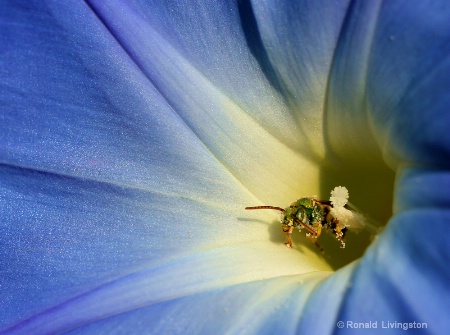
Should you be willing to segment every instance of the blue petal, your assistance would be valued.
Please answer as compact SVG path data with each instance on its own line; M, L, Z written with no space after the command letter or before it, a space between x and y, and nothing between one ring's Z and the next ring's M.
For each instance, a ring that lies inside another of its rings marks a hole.
M436 2L428 6L419 1L413 5L403 6L399 5L385 6L384 11L396 16L391 24L381 26L374 38L373 64L381 63L381 57L389 59L389 63L376 69L372 67L368 79L369 100L373 111L373 122L379 134L380 141L385 149L384 153L389 161L449 168L450 136L445 126L450 121L448 88L450 84L450 78L445 75L450 69L449 47L450 41L448 16L450 12L450 3L443 1ZM387 143L394 143L390 147Z
M407 163L420 165L429 164L448 168L450 140L448 132L444 129L449 120L448 106L450 102L448 93L449 79L446 74L450 65L448 54L449 53L450 25L448 18L450 7L447 1L436 1L432 3L417 1L406 1L386 2L372 1L370 2L354 2L346 19L331 75L328 121L329 144L340 157L347 159L358 159L362 162L367 161L371 164L378 164L382 157L395 170L399 165ZM347 124L353 124L351 131L347 131Z
M400 175L396 196L400 202L414 201L408 193L413 192L417 198L421 198L420 203L411 203L394 217L379 242L362 261L360 267L354 276L354 286L349 290L348 301L344 307L342 315L343 318L356 314L356 301L358 295L364 294L374 304L367 305L364 311L360 314L360 318L368 319L370 315L379 320L394 320L406 322L427 322L430 333L437 333L448 328L449 322L439 317L442 310L447 310L450 306L448 280L450 273L448 266L450 259L450 251L448 247L447 238L448 227L447 223L450 218L450 211L446 207L441 207L439 202L434 202L434 196L427 197L430 191L449 183L450 179L450 173L405 169ZM450 198L447 193L440 201L450 203Z
M316 288L307 304L308 308L299 324L300 333L313 329L321 333L361 333L378 334L382 332L396 333L404 327L421 328L420 332L435 334L441 333L450 327L448 320L442 317L442 311L450 309L450 300L448 280L450 273L448 266L450 259L450 252L448 246L448 223L450 219L448 186L450 185L450 172L408 168L399 172L396 194L396 207L399 213L393 217L384 231L367 251L361 260L340 270ZM318 324L314 318L321 313L328 317ZM371 328L358 327L358 322L367 325ZM343 328L338 328L338 322L343 322Z
M169 6L170 12L161 4L149 6L132 3L92 1L92 8L147 77L186 124L233 175L237 178L254 194L263 201L273 201L273 197L267 197L270 190L277 189L284 203L296 197L299 189L309 192L315 192L318 159L311 156L316 149L314 144L306 145L303 140L307 133L299 131L282 98L268 83L257 61L253 58L240 24L239 8L232 4L226 5L222 2L211 2L199 4L192 8L189 2ZM293 174L302 174L312 176L306 180L292 179ZM293 150L292 143L303 144L301 153Z
M323 119L326 108L326 101L328 78L341 28L350 1L276 1L268 0L266 1L252 1L254 13L264 49L267 55L281 91L295 118L295 124L298 129L297 134L299 142L294 138L290 140L290 145L305 154L305 148L312 147L310 156L320 161L324 155L324 142Z
M298 320L304 312L304 302L315 286L314 282L321 278L321 276L311 275L307 276L288 276L250 283L231 286L213 291L164 302L123 314L115 318L106 319L68 333L72 335L93 333L98 334L126 334L131 329L138 334L158 334L166 332L169 328L171 334L205 334L216 333L257 334L296 333L296 323L292 320ZM208 310L205 314L205 306L208 306Z
M449 327L439 312L449 309L446 232L449 197L438 189L448 184L448 154L450 145L445 125L448 120L447 69L448 9L444 2L425 7L396 3L362 2L323 4L264 2L234 6L217 2L195 4L183 2L165 7L158 3L91 2L86 3L9 3L0 24L2 85L0 95L3 107L0 136L2 235L2 305L7 307L0 324L1 329L20 322L6 333L53 333L83 327L73 333L112 333L111 327L124 326L116 332L129 333L130 329L146 330L145 317L163 330L186 326L193 332L209 332L216 323L221 330L252 333L312 331L334 332L337 320L363 322L369 320L424 321L435 334ZM268 241L271 236L263 224L235 220L242 205L259 199L273 199L273 189L289 200L300 188L313 189L314 168L297 169L308 161L319 162L330 147L335 157L378 167L386 162L399 173L395 199L396 216L360 262L352 264L317 286L327 272L310 277L309 285L301 285L305 276L282 277L264 281L255 280L328 269L324 266L299 269L295 266L313 255L289 253ZM212 323L191 322L215 301ZM221 318L227 307L239 310L229 318ZM404 168L408 163L427 168ZM317 316L327 315L318 325ZM276 308L266 311L272 301Z
M2 64L2 90L0 94L3 105L1 129L1 237L2 299L6 312L1 315L0 327L8 333L49 333L63 331L163 301L239 283L274 277L330 269L309 250L293 254L283 246L281 233L275 234L266 226L268 214L263 222L238 220L244 206L258 201L242 184L256 175L266 183L254 182L248 187L268 198L267 189L280 182L280 197L291 198L300 184L289 177L298 172L304 160L245 114L240 101L231 101L221 90L232 90L231 79L219 88L212 84L163 39L161 32L140 36L140 29L129 31L126 38L151 36L158 44L146 45L135 53L117 41L122 35L110 32L92 9L100 10L82 3L36 2L10 2L1 20ZM275 106L282 118L283 104L268 94L263 101L246 91L242 100L252 107ZM251 60L235 70L237 74L251 64L248 78L263 78L257 63L246 48L243 34L236 44ZM130 19L124 27L141 27L152 33L157 28ZM147 64L140 64L138 56L149 57L151 51L158 58ZM178 62L172 67L161 55L162 50ZM196 87L184 84L180 84L183 79L199 80ZM124 18L136 18L130 4ZM272 92L269 83L259 84L263 92ZM166 68L171 81L165 81L165 73L150 73ZM285 155L293 165L280 163ZM122 8L116 3L110 16ZM233 27L231 18L226 18L227 27ZM315 184L314 178L309 178L308 183Z
M336 322L344 321L343 333L352 332L346 322L378 322L378 329L363 329L368 333L379 333L388 322L426 322L429 333L441 333L450 327L442 312L449 309L448 263L450 256L449 246L447 242L450 198L448 192L449 176L448 167L450 147L448 132L445 128L450 118L448 59L450 5L444 1L432 2L358 2L350 3L339 37L330 74L324 124L325 141L332 157L342 166L353 166L373 172L368 178L389 166L398 174L394 197L394 215L385 230L361 260L339 271L316 289L308 302L307 311L299 322L299 332L335 333L340 331ZM373 189L369 187L366 196L374 202L384 201L372 195ZM302 49L288 49L300 59ZM286 46L301 37L286 37ZM272 13L283 12L272 8ZM289 62L281 57L283 65ZM293 74L285 76L292 81ZM296 69L303 69L304 65L300 64ZM326 310L329 301L334 303ZM284 12L284 19L290 16ZM361 178L360 183L367 183Z
M429 333L441 333L450 327L442 312L450 307L448 262L450 258L449 244L447 240L450 196L448 192L449 176L448 166L450 149L448 132L444 129L450 118L448 89L450 82L446 75L448 66L449 24L450 6L444 1L430 3L398 1L394 2L354 2L348 12L336 53L335 61L331 74L329 108L327 113L330 145L338 157L358 163L363 168L371 165L375 168L385 163L397 172L394 199L394 215L385 230L357 264L336 273L328 282L335 281L335 289L345 292L339 312L328 323L328 332L352 332L346 322L378 322L378 329L363 329L368 333L379 333L388 322L425 322ZM330 291L319 289L315 299L324 301ZM310 314L320 313L321 309L312 302ZM346 324L342 330L336 327L338 320ZM350 281L338 279L348 277L348 271L352 271ZM312 327L311 323L305 323L305 329Z

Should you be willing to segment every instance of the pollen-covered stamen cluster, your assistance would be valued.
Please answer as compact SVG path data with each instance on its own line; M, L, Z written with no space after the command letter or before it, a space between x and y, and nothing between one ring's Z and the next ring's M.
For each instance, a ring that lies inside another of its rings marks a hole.
M341 248L345 248L345 242L343 241L344 233L345 229L349 227L349 220L352 215L352 212L343 206L346 206L348 201L349 195L348 191L345 187L337 186L331 191L330 202L332 206L330 210L330 214L333 218L334 222L334 231L338 240L341 244Z
M307 230L306 237L312 239L316 245L321 249L317 242L317 238L320 236L323 229L327 230L334 233L337 239L341 244L341 248L345 248L344 236L346 231L360 216L356 213L346 208L349 196L348 191L345 187L337 186L331 192L331 196L329 201L321 200L317 200L315 196L311 197L303 197L294 202L288 207L284 209L280 207L270 206L245 207L249 210L258 209L271 209L280 211L280 218L279 220L282 225L282 229L286 234L287 241L284 243L291 249L293 245L291 235L295 227L301 232L303 228Z
M348 190L344 187L340 186L336 186L331 192L330 201L332 206L335 207L343 207L347 204L349 196Z

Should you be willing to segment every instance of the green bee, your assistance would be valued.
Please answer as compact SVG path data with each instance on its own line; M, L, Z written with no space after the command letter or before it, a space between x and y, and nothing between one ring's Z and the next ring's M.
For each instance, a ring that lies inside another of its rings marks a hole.
M332 196L330 201L322 200L318 200L313 197L303 197L294 202L289 207L284 208L273 206L262 206L246 207L245 210L250 210L269 209L281 211L280 221L282 225L282 229L286 234L287 241L285 243L287 247L292 248L293 246L291 235L295 227L300 231L303 229L307 230L306 237L312 239L314 244L322 250L318 244L317 239L321 234L324 229L334 234L341 244L341 248L345 248L344 238L348 225L347 223L350 222L354 212L349 210L347 205L348 191L343 187L337 187L331 192ZM337 219L339 215L341 220Z

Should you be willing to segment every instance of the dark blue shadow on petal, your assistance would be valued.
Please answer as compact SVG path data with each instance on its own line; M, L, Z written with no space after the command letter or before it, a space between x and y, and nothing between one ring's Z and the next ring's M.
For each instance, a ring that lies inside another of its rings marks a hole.
M254 12L252 7L251 0L238 0L238 7L241 25L248 46L250 51L257 61L266 77L274 88L283 96L288 92L282 89L282 86L270 61L265 47L261 38Z

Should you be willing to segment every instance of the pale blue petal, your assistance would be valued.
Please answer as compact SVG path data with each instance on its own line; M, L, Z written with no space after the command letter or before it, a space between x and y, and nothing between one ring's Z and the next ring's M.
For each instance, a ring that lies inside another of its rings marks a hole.
M241 25L247 22L234 4L224 5L222 1L202 2L193 7L190 1L170 5L153 2L147 5L136 2L125 3L118 1L91 1L91 7L142 71L181 118L226 168L254 194L263 201L274 201L287 202L296 197L300 188L307 194L316 190L318 176L317 159L311 156L315 146L302 142L303 133L298 129L282 98L266 79L260 66L249 50L245 34ZM292 141L302 143L304 150L296 153L293 149ZM308 179L295 179L291 175L309 175ZM271 194L274 189L278 190L277 195Z
M341 29L350 1L288 1L263 0L252 2L255 17L263 45L271 66L279 84L279 88L286 100L295 118L295 124L297 128L297 137L290 140L290 145L305 154L305 148L311 148L310 154L314 159L321 160L324 156L324 139L323 119L326 107L326 102L328 79Z
M450 141L445 125L449 122L448 106L450 102L448 91L450 77L446 76L449 70L449 51L450 7L447 1L384 1L359 1L351 5L336 53L335 61L331 75L330 93L328 101L327 130L329 147L343 160L352 160L361 165L388 163L394 170L400 165L407 163L419 165L430 164L441 166L448 166Z
M320 161L321 176L320 180L322 193L325 194L336 185L345 185L350 191L351 197L350 201L362 210L381 222L385 222L391 214L392 195L390 191L393 185L394 173L384 162L365 112L361 108L358 86L353 85L355 80L365 81L364 68L366 61L364 46L371 41L370 29L377 17L378 2L320 1L265 1L253 1L254 10L263 43L291 110L295 115L299 142L291 141L292 147L310 157ZM366 195L369 187L375 197L382 199L375 204ZM349 29L354 26L353 21L357 21L357 29ZM354 8L365 7L365 13ZM305 180L300 173L298 179ZM359 178L364 178L365 182L361 183ZM307 153L304 148L312 148ZM359 52L352 52L357 47ZM369 174L373 178L365 178Z
M378 334L385 331L388 322L425 322L428 328L424 333L443 333L450 325L442 313L450 308L449 269L450 252L447 238L450 200L448 191L449 175L448 167L450 148L448 133L445 128L449 120L448 67L449 23L450 7L447 2L413 2L408 1L374 2L352 2L341 35L331 76L329 101L326 119L330 146L337 157L366 169L371 166L375 174L380 165L386 164L396 171L396 183L394 191L394 215L383 232L358 263L352 266L351 280L338 280L349 275L339 271L332 277L338 284L336 290L345 289L339 313L329 320L328 332L352 333L346 322L377 322L378 329L364 329L364 333ZM315 298L319 301L325 300L330 291L323 291ZM320 313L320 308L311 303L311 314ZM372 196L369 188L366 194L375 202L383 200ZM336 328L337 321L344 321L344 329ZM306 330L314 325L306 323ZM389 329L394 333L403 330ZM353 333L362 333L357 328Z
M6 333L46 333L59 332L156 303L229 285L286 275L330 269L320 258L308 249L296 253L284 248L282 233L271 228L270 213L256 214L251 221L243 215L243 207L257 200L234 175L245 181L256 175L263 180L265 175L273 176L264 184L253 181L253 189L269 198L266 190L282 179L279 198L290 200L299 184L289 180L302 166L303 159L270 134L244 113L238 102L233 102L174 52L170 44L160 43L181 65L174 68L172 81L164 83L161 74L153 79L116 39L90 7L83 3L38 2L34 3L11 2L3 12L1 40L6 47L1 54L2 69L1 178L1 235L2 301L1 329L10 328ZM183 80L201 80L196 90L185 93L177 80ZM272 158L276 166L261 166L262 173L258 173L249 162L269 162ZM211 102L209 118L200 113ZM285 108L270 99L263 105ZM288 157L293 165L281 165L282 156ZM179 98L188 105L173 106ZM159 82L175 101L164 95ZM231 174L216 156L233 169ZM160 59L154 66L170 64ZM154 39L161 42L161 35L154 33ZM254 61L253 71L258 72L259 65ZM246 152L240 147L249 141ZM236 118L226 121L227 114ZM262 85L270 93L268 83ZM314 186L314 177L307 180ZM243 118L245 123L234 122Z
M17 329L18 333L26 333L31 330L36 334L46 334L77 326L80 327L69 334L125 334L130 331L134 334L183 333L198 333L207 334L214 330L218 332L268 334L281 330L291 333L295 332L296 324L299 317L304 311L305 301L319 279L323 279L323 275L312 274L307 276L287 276L244 284L232 285L212 291L208 291L183 297L173 297L169 300L154 301L150 306L144 305L131 310L124 311L119 315L98 314L108 309L103 308L97 309L98 302L94 308L74 309L71 314L70 322L64 321L64 328L60 328L59 316L64 315L66 306L58 307L39 320L42 322L33 328L28 324L24 324L22 329ZM106 305L114 302L114 298L109 291L108 295L96 297L105 299L101 302ZM97 315L96 322L88 323L84 317ZM141 288L139 295L146 296L147 292ZM121 300L121 305L127 305L126 301ZM155 281L159 279L156 272ZM16 334L13 329L10 334ZM70 303L77 305L77 301ZM177 284L176 280L170 283Z
M450 4L446 1L414 2L400 1L396 3L385 2L380 13L385 18L385 24L380 24L374 37L373 46L368 75L367 98L371 111L370 116L385 157L390 164L403 164L426 165L448 169L450 160L450 134L446 126L450 121L449 105L450 99L449 91L450 79L446 74L450 72L450 23L448 19L450 12Z
M355 166L373 173L365 178L369 179L387 165L396 170L397 178L394 199L394 215L386 228L360 261L341 270L316 288L299 323L298 332L336 333L340 331L345 334L353 332L346 322L377 322L378 329L364 329L364 333L397 332L404 329L381 329L389 326L388 322L424 322L428 328L424 333L441 333L450 327L442 312L450 308L448 263L450 259L449 244L447 240L450 201L448 192L449 178L448 166L450 145L446 128L449 118L448 71L449 7L446 2L352 2L342 27L331 73L325 117L325 140L333 158L345 166ZM375 202L384 201L371 194L373 189L368 187L365 195ZM337 327L337 321L344 321L345 327L341 330ZM354 333L361 333L362 329L355 329ZM371 183L361 178L360 183ZM423 168L410 168L409 164Z
M245 284L237 285L157 304L121 315L115 318L109 318L68 333L72 335L93 333L100 334L127 334L131 328L137 334L158 334L165 333L169 328L171 334L210 334L214 333L257 334L265 334L284 333L291 334L296 332L297 322L305 311L303 303L314 288L314 283L322 276L312 275L308 277L302 276L288 276ZM228 322L223 320L233 320Z
M10 3L1 20L1 42L8 47L0 52L2 118L0 128L1 194L2 293L1 302L7 312L1 316L1 330L23 319L6 334L46 334L78 328L73 334L147 332L152 320L157 333L169 330L209 333L212 329L239 333L310 332L331 333L338 320L364 321L370 319L429 322L430 332L438 333L449 326L439 312L448 310L448 249L446 241L449 196L439 189L448 184L448 135L443 129L448 118L446 38L448 12L444 3L430 7L405 7L406 1L391 5L378 2L277 3L268 1L227 5L219 1L195 4L189 1L164 6L159 2L100 2L62 4L57 2ZM261 214L262 222L249 222L239 209L257 199L291 201L301 189L307 194L318 185L317 161L329 156L378 168L387 162L393 169L408 163L436 168L399 170L395 200L395 217L360 262L350 265L318 285L330 272L310 251L292 252L283 247L281 233L275 236L267 226L267 214ZM205 321L205 309L216 312ZM297 275L318 270L317 275Z
M2 54L2 104L1 163L51 172L162 192L179 192L179 180L194 178L196 182L189 182L190 193L201 193L211 180L216 180L217 175L207 182L209 173L215 173L218 162L211 161L210 153L182 122L164 98L146 78L85 4L70 5L65 11L74 12L69 26L61 27L57 19L61 13L52 13L46 4L36 4L20 9L8 11L8 16L2 21L5 26L3 36L5 48ZM182 160L187 170L180 170L177 165ZM189 169L196 172L187 175ZM109 64L102 67L97 64Z

